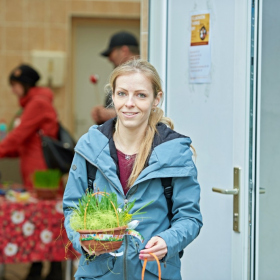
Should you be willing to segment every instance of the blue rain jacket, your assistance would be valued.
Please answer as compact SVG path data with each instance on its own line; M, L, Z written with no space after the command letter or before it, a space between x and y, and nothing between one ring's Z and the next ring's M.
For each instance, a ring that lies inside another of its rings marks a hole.
M190 138L177 133L161 123L157 126L158 132L154 137L151 154L145 167L125 197L118 175L118 160L116 150L112 136L116 120L112 119L100 126L92 126L87 133L80 138L75 149L75 154L64 194L63 203L65 218L65 227L69 238L76 250L82 254L75 277L82 280L90 279L115 280L140 280L143 262L139 258L139 253L153 236L159 236L165 240L169 251L161 263L162 279L181 280L181 263L178 253L197 237L202 225L202 219L199 206L200 194L200 187L197 181L197 171L192 159L192 153L190 149L191 142ZM140 223L135 230L141 233L145 239L143 243L130 235L126 235L121 248L116 252L123 252L123 256L115 257L107 253L99 256L90 261L86 257L79 241L79 234L70 228L71 207L82 197L88 187L86 165L86 160L97 167L96 178L94 184L102 191L115 192L118 198L118 202L123 206L125 202L137 200L131 211L131 214L152 200L155 201L144 209L146 213L141 215ZM167 218L168 208L161 179L165 177L172 177L173 193L172 199L173 203L173 217L171 221ZM158 280L158 270L156 262L152 261L147 263L145 275L145 280Z

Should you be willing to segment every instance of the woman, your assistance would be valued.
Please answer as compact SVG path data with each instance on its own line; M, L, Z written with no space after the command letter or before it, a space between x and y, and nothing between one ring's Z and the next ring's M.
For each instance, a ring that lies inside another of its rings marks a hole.
M146 269L145 279L158 279L157 265L149 252L154 253L161 261L162 279L181 279L179 253L197 236L202 225L202 220L199 207L200 188L196 178L196 169L192 159L192 153L190 147L191 142L190 138L177 133L168 127L174 127L169 119L163 117L163 111L157 107L160 103L163 95L158 74L151 64L142 60L131 60L116 68L112 73L110 79L110 88L114 105L117 113L117 118L108 121L101 126L93 126L79 141L75 149L75 155L64 195L65 226L69 237L73 244L75 249L82 254L78 269L75 275L76 279L122 279L137 280L141 278L141 273L143 260L147 258L148 262ZM136 229L145 239L144 244L127 234L121 248L117 252L123 252L122 256L114 257L107 253L96 256L89 261L86 249L82 248L79 239L79 234L71 229L69 223L71 212L71 208L86 191L88 187L87 183L86 160L97 167L96 177L94 185L102 191L117 193L119 203L125 204L129 201L136 200L132 213L152 200L154 202L146 207L144 217ZM173 195L172 220L168 219L168 207L161 178L172 177Z
M46 170L47 166L43 154L39 132L40 131L49 136L56 138L58 131L58 124L56 112L52 104L53 94L50 89L36 86L40 77L36 70L30 66L25 64L21 64L12 71L9 77L9 81L12 91L17 97L22 108L22 113L18 118L13 129L0 143L0 158L7 157L20 157L20 163L21 173L23 180L23 185L27 190L32 191L33 187L33 182L32 178L33 174L36 170ZM41 273L43 265L41 262L34 262L25 280L37 280L41 279ZM58 280L62 280L62 268L60 262L51 262L51 270L46 279Z
M22 64L13 70L9 77L9 81L12 91L18 99L20 105L23 109L21 116L17 120L16 126L7 136L4 140L0 142L0 158L7 157L20 157L20 166L24 187L28 190L33 190L32 174L37 170L46 170L47 168L44 158L39 133L40 130L46 135L56 138L58 131L58 124L56 112L52 104L53 94L50 89L41 87L36 87L36 84L40 77L36 70L28 65Z

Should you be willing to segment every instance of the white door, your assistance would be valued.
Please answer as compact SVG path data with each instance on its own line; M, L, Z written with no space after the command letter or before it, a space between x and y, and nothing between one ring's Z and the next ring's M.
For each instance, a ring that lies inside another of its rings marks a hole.
M280 205L279 201L280 197L280 182L279 178L280 162L280 147L279 143L280 135L280 78L279 74L280 56L280 33L275 31L280 25L279 10L280 12L280 1L276 0L272 1L260 1L259 18L258 68L257 91L258 98L257 123L256 155L257 169L256 173L257 191L255 194L256 206L256 218L255 229L256 233L255 244L255 250L256 256L254 266L256 280L276 280L280 279L280 258L279 254L280 250Z
M196 164L198 169L198 179L201 185L201 208L204 225L198 238L186 248L182 263L182 274L183 280L241 280L249 279L251 272L250 268L251 250L250 244L251 225L250 180L252 165L250 140L253 132L250 128L250 91L253 86L250 82L251 58L253 50L251 48L251 20L254 16L251 1L199 0L174 0L170 1L150 0L149 59L159 71L164 82L165 92L165 108L167 115L173 119L176 130L191 137L194 146L197 152ZM189 53L191 27L189 13L210 10L211 74L211 83L205 84L189 84ZM240 170L239 211L234 217L233 208L233 195L226 195L212 191L212 187L231 190L234 186L234 180L233 171L235 167ZM239 219L239 232L233 230L233 219Z
M113 66L108 59L99 54L106 49L109 43L110 37L115 33L123 30L133 33L139 40L140 28L140 21L137 19L118 19L87 18L83 19L73 19L73 75L75 127L75 138L79 139L81 135L87 132L90 126L94 124L91 114L92 108L97 105L104 105L106 96L105 97L104 87L108 82L109 75L113 69ZM96 85L90 82L90 75L98 75L99 79Z

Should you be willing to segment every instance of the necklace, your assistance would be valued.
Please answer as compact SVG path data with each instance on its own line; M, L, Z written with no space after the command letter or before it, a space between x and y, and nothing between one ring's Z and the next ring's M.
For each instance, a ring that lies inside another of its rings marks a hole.
M129 160L137 153L138 149L131 155L129 155L122 152L123 153L126 160ZM120 147L122 151L124 151L123 147L117 139L116 134L115 135L114 139Z
M134 155L130 155L124 154L126 160L130 160Z

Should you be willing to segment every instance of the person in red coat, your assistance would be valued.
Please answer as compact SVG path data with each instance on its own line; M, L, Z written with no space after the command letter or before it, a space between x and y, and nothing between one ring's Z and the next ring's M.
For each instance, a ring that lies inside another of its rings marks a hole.
M0 158L7 157L20 157L20 165L24 186L30 192L33 188L33 183L32 176L36 170L46 170L47 166L43 154L39 132L41 132L45 135L57 138L58 130L59 127L56 112L52 104L53 98L53 93L49 88L37 87L36 84L40 78L36 70L27 64L22 64L15 68L11 73L9 77L9 81L12 91L17 97L22 108L22 114L15 124L15 128L0 142ZM41 273L43 264L40 262L33 262L30 270L25 280L37 280L41 279ZM51 268L49 274L45 279L62 280L62 268L60 262L51 262Z
M40 130L45 135L57 138L58 128L57 114L52 104L53 98L53 93L49 88L37 87L35 86L40 77L38 73L31 67L27 65L21 65L13 70L9 78L9 81L13 92L18 98L20 105L23 109L22 115L21 115L16 127L0 142L0 158L7 157L13 157L18 156L20 159L20 165L24 186L28 190L32 190L33 186L32 178L33 174L36 170L46 170L47 166L43 154L39 132Z

